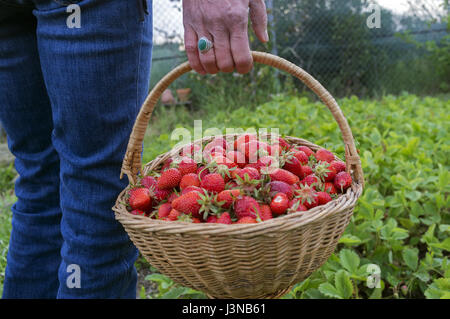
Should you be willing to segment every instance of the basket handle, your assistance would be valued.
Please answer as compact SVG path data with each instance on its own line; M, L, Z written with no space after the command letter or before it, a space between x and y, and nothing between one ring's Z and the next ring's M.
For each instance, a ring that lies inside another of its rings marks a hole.
M347 171L352 172L354 180L364 186L364 181L360 158L355 147L353 135L346 119L336 101L326 89L315 79L301 68L290 62L277 56L262 52L252 51L252 55L255 62L271 66L288 73L300 80L316 94L329 109L337 122L342 133L342 137L345 145L345 159L347 167ZM184 62L164 76L156 85L149 94L144 102L138 115L131 134L123 161L120 178L126 173L131 184L136 183L138 172L142 169L141 156L145 132L155 106L163 91L174 81L182 75L192 70L188 62Z

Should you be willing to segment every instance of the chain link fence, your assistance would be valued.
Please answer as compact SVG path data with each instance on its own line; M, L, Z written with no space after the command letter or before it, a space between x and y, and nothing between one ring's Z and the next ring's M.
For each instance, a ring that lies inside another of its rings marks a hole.
M285 58L300 66L317 78L336 96L354 94L363 96L378 93L399 93L405 90L414 93L433 93L448 90L448 82L436 76L436 61L429 57L429 48L427 44L431 41L441 45L449 42L447 28L448 8L443 5L446 1L438 0L407 1L407 8L401 12L383 7L377 1L353 0L266 0L269 22L269 31L270 41L268 45L259 44L251 31L249 32L252 49L270 52ZM183 49L183 34L181 0L155 0L153 4L154 16L154 40L152 84L173 67L186 59Z

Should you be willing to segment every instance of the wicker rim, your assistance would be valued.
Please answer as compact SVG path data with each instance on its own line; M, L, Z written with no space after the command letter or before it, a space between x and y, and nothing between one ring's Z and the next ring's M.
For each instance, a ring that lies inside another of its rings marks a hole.
M275 234L280 231L289 231L313 222L318 222L347 208L355 206L357 200L362 193L363 189L362 184L354 181L346 193L341 195L327 204L313 208L305 212L298 212L291 214L278 217L261 223L253 224L234 224L230 225L207 223L203 223L199 224L179 221L175 223L161 220L151 219L147 217L129 214L125 206L125 195L131 185L122 191L119 196L113 209L116 214L116 219L128 228L144 232L155 232L168 234L230 236L234 235L243 238L248 238L260 235L267 235L271 233ZM156 170L171 156L175 153L181 150L183 146L172 149L172 150L157 157L146 165L143 170L144 174ZM288 142L307 146L316 151L321 147L306 140L295 137L286 136L285 138ZM215 138L213 135L194 142L207 142Z
M290 62L277 56L262 52L252 51L252 57L255 62L271 66L286 72L299 79L315 93L330 110L341 131L345 147L345 160L347 167L347 171L351 172L355 183L359 184L362 188L364 184L364 178L360 158L356 149L352 132L346 119L336 101L328 91L313 77L301 68ZM156 104L164 90L174 81L182 75L192 70L188 62L185 62L174 69L161 79L148 95L141 108L134 125L123 161L120 177L122 178L125 173L128 177L130 184L136 184L138 173L142 171L141 155L143 142L146 130ZM143 222L139 218L139 224ZM203 230L205 225L201 225Z

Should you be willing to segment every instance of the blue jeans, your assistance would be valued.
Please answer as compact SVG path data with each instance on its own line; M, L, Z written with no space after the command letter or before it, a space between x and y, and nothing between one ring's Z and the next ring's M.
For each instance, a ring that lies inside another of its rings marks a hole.
M120 223L116 221L111 208L127 181L119 179L121 163L132 127L138 111L147 94L150 74L152 42L152 2L145 0L70 0L0 0L0 120L7 133L9 148L16 158L15 166L19 176L15 186L17 201L12 208L12 228L5 275L3 298L135 298L137 277L134 265L138 253ZM78 4L79 17L76 10L67 8L72 3Z

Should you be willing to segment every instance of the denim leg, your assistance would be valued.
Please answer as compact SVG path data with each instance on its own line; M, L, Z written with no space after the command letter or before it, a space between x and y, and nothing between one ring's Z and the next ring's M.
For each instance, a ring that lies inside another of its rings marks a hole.
M13 7L0 3L0 120L7 133L9 148L15 156L15 166L19 176L15 185L15 192L18 199L12 208L12 226L3 291L3 298L55 298L59 285L57 274L61 260L60 253L62 242L60 227L61 211L59 205L59 158L52 144L51 137L53 128L51 107L44 84L38 55L35 31L36 21L29 8L17 6Z
M45 82L52 106L54 127L53 144L60 157L60 203L62 211L61 230L64 241L61 252L62 260L59 270L59 285L58 298L136 298L136 276L134 265L138 252L111 210L119 193L126 185L128 181L119 179L120 169L130 133L139 109L147 94L150 72L152 37L151 3L147 4L150 15L143 14L142 0L126 1L83 0L78 2L80 15L80 28L69 28L66 22L71 13L66 12L65 1L35 0L36 8L38 48ZM80 287L76 286L71 264L80 269Z

